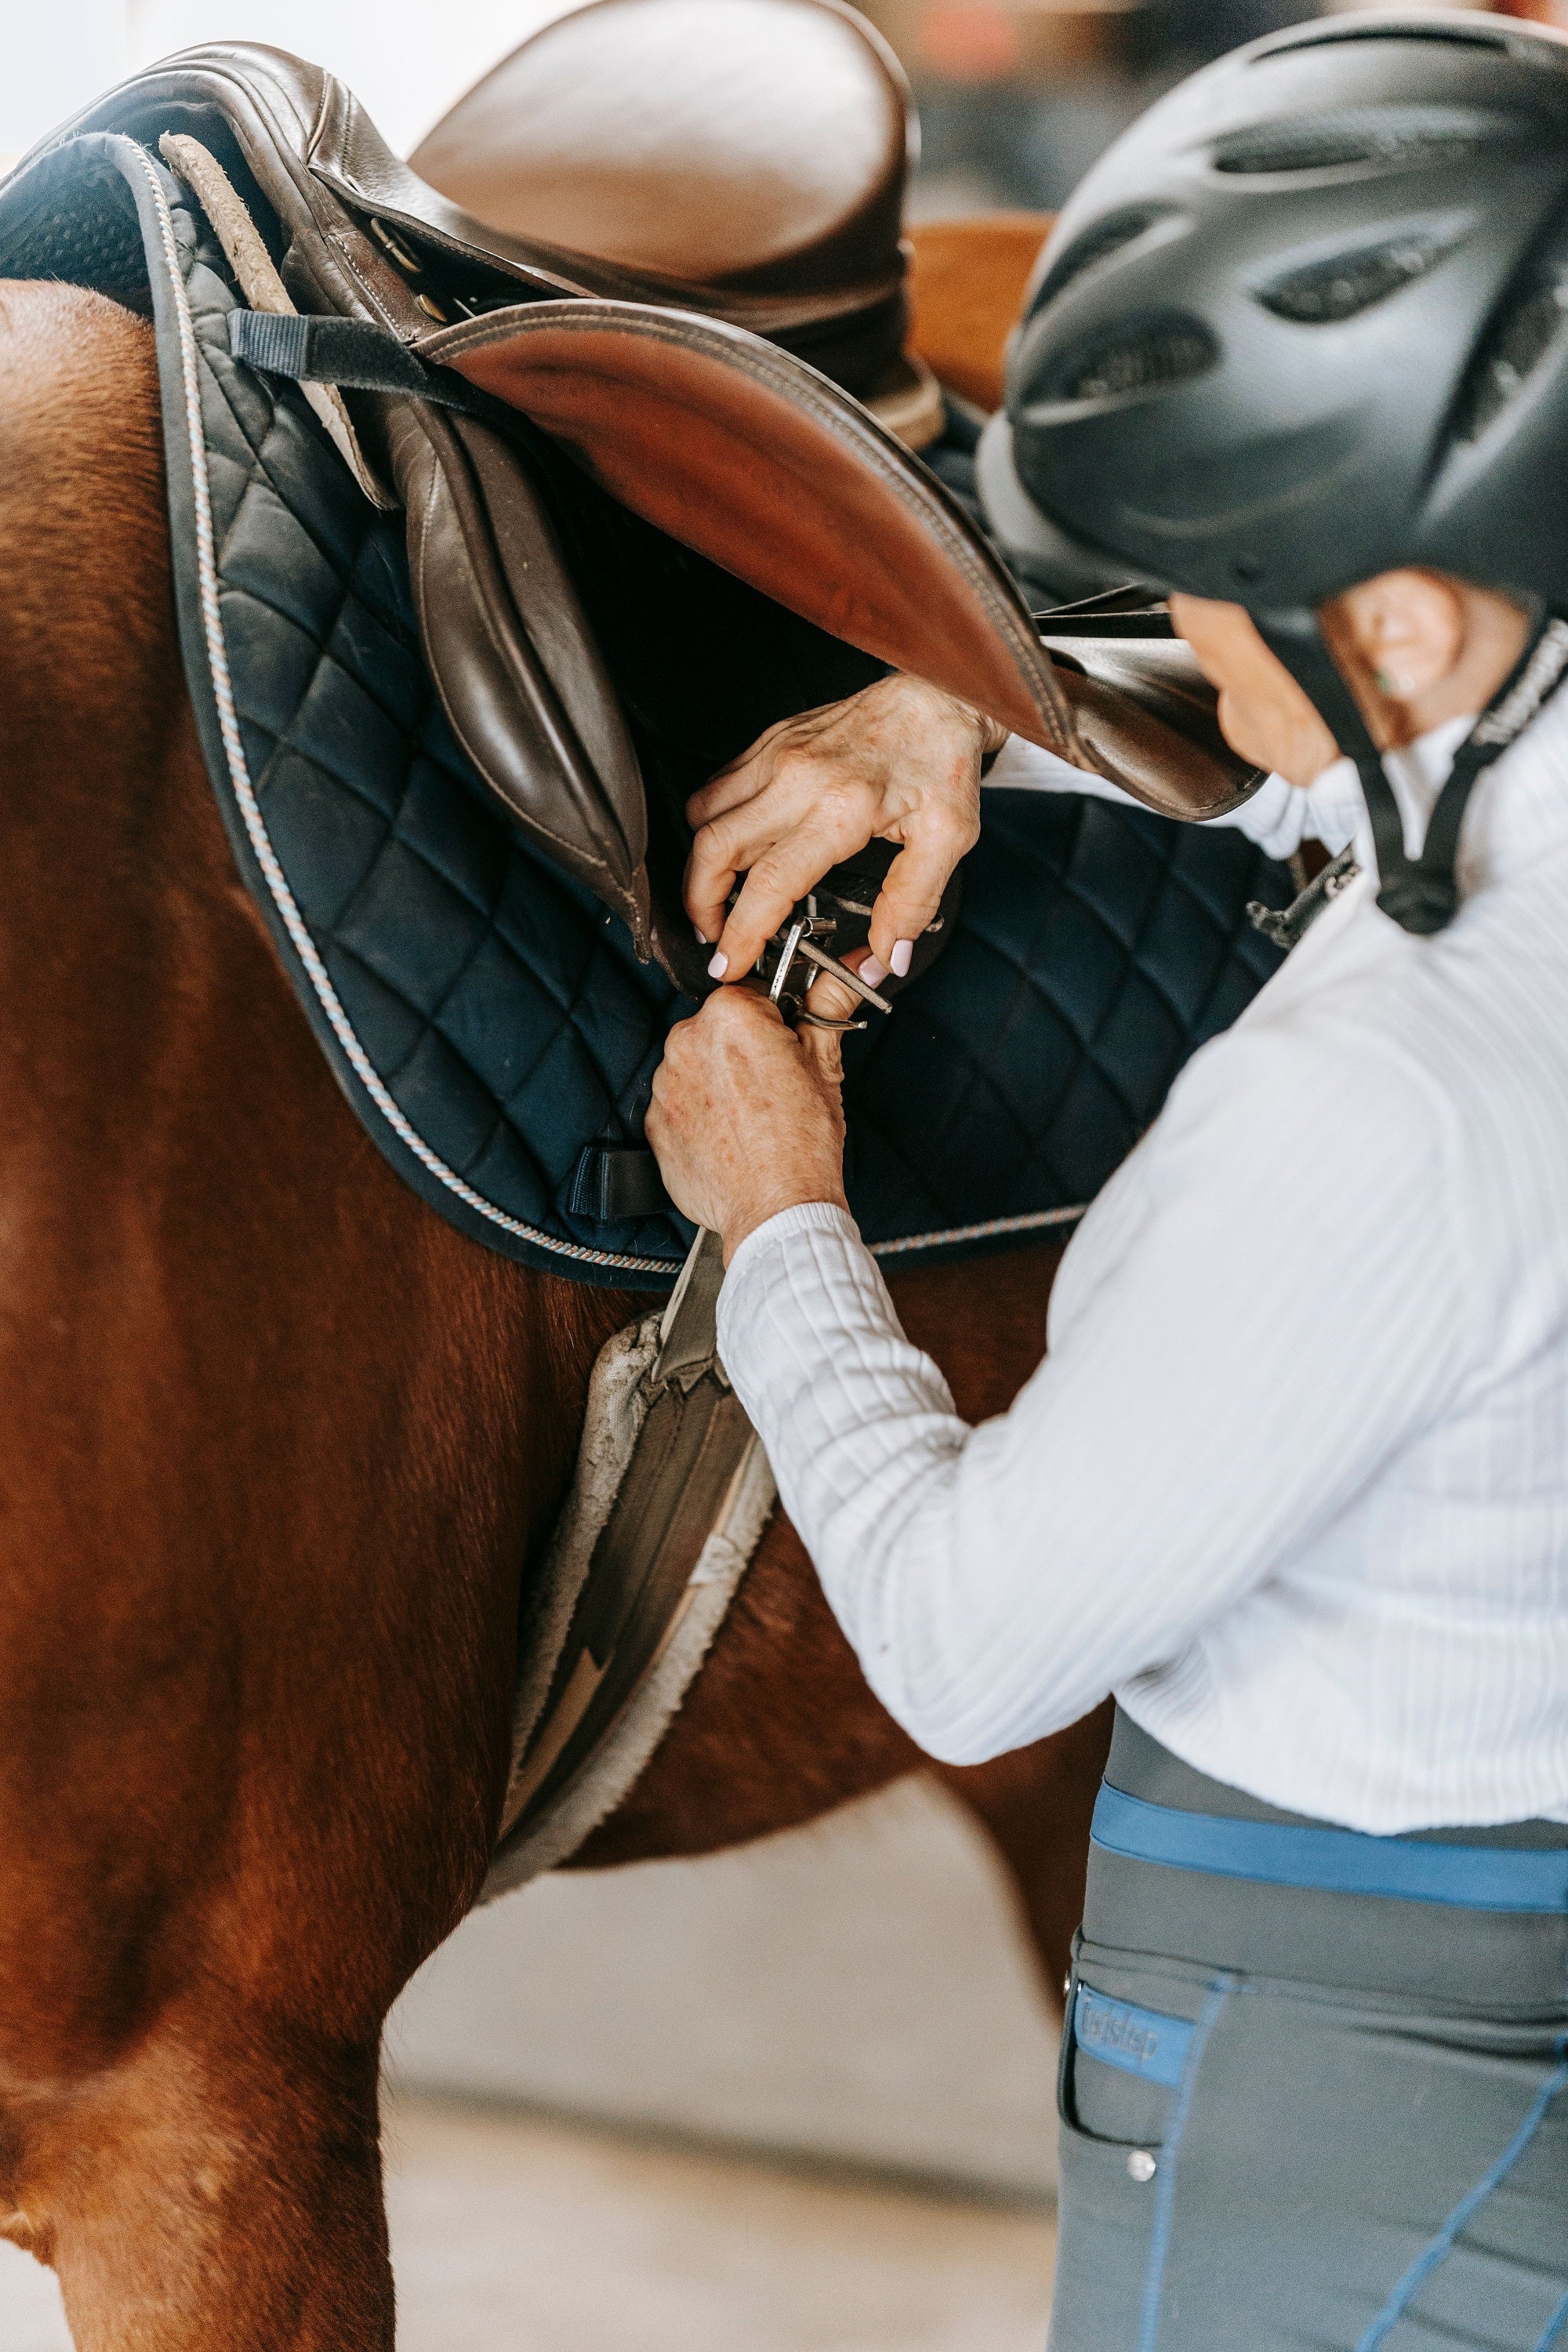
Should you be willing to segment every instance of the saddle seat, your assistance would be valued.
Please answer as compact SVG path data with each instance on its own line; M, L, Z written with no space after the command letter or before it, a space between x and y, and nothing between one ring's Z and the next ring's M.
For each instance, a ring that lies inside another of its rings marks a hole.
M585 254L698 292L700 308L722 318L738 292L797 306L797 320L779 339L863 400L911 446L937 437L944 426L941 398L931 374L903 356L907 320L902 219L909 164L918 144L918 124L907 82L892 52L861 16L833 0L592 0L534 34L483 77L426 135L409 161L415 173L491 230Z

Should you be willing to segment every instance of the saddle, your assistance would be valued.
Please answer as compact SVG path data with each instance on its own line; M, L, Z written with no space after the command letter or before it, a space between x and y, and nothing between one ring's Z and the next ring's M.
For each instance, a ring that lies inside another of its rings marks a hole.
M533 35L469 90L413 152L411 169L488 228L604 258L666 283L683 304L751 328L796 352L864 402L905 445L917 448L940 437L946 419L931 372L905 352L908 315L902 218L908 168L919 131L908 83L892 52L863 18L836 0L591 0Z
M713 292L480 223L392 156L349 92L320 69L271 49L239 45L184 51L109 93L26 159L5 189L7 268L18 275L80 272L69 212L90 140L131 139L178 172L200 200L247 301L230 322L231 350L250 367L300 381L364 497L402 512L423 648L457 741L512 824L626 925L636 950L690 992L707 985L678 893L685 841L680 803L700 777L661 757L668 718L637 646L636 608L657 609L666 636L701 628L715 679L742 651L775 682L764 723L866 684L890 664L927 677L1080 768L1113 777L1151 806L1188 817L1233 806L1259 779L1218 741L1168 728L1163 697L1103 693L1089 668L1058 672L1011 576L955 499L858 401L755 325L782 338L801 331L791 299L743 288L726 294L727 319L698 312ZM143 272L125 262L123 299L146 300Z

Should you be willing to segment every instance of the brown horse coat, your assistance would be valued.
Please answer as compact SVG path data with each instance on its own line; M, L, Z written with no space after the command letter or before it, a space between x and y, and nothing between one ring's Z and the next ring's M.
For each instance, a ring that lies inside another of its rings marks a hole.
M170 592L153 340L146 327L93 293L46 283L0 287L0 2229L57 2265L81 2352L388 2352L394 2326L379 2181L375 2078L382 2021L403 1983L469 1905L485 1873L505 1767L519 1572L563 1492L594 1355L637 1302L510 1265L463 1239L402 1187L341 1100L232 862L186 706ZM868 1693L790 1529L775 1526L688 1706L640 1786L579 1858L589 1864L707 1849L807 1819L920 1760ZM1001 1838L1053 1971L1076 1914L1102 1723L977 1771L945 1775ZM900 1300L973 1414L998 1410L1039 1355L1052 1261L1047 1254L903 1282Z

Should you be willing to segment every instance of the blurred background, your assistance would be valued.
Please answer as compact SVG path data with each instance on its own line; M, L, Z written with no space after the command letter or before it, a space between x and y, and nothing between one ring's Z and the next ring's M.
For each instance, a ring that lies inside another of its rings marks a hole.
M870 0L864 10L898 52L916 89L925 134L913 199L917 217L995 206L1053 209L1111 137L1173 79L1241 42L1317 12L1296 0ZM169 51L205 38L264 39L329 66L353 86L390 142L406 152L470 83L529 33L564 11L561 0L51 0L43 7L8 0L0 90L0 155L16 153L109 82ZM1553 22L1566 0L1513 0L1510 12Z
M1054 2025L999 1873L977 1832L932 1787L912 1780L815 1828L714 1860L547 1881L470 1919L416 1979L394 2018L389 2042L389 2184L404 2352L1042 2352L1052 2248ZM1057 206L1110 139L1164 87L1206 58L1306 14L1300 0L870 0L867 11L905 63L921 105L924 142L910 205L913 218ZM478 77L563 7L553 0L8 0L0 58L0 165L116 79L173 49L211 38L256 38L309 56L349 82L391 143L406 152ZM51 2276L0 2245L0 2352L65 2352L69 2341ZM1517 13L1548 16L1560 0L1517 0Z

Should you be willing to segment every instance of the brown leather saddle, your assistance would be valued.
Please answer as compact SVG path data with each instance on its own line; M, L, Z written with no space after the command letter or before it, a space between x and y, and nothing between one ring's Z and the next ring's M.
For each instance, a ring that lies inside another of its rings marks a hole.
M402 508L425 650L452 727L484 782L527 835L595 893L682 986L701 987L700 961L678 905L679 858L650 880L648 803L627 722L550 516L508 430L519 416L627 510L791 613L879 661L922 674L1080 768L1114 777L1152 807L1185 817L1213 814L1244 798L1259 778L1224 749L1185 650L1164 646L1147 677L1125 654L1110 677L1084 647L1079 668L1058 670L1013 580L979 532L916 457L858 400L786 346L807 333L797 289L700 282L481 223L392 155L349 92L322 70L268 48L237 45L188 50L132 79L65 126L27 162L93 132L124 133L155 150L198 195L251 307L236 315L234 349L244 359L300 380L369 497ZM821 0L771 0L813 17Z
M906 352L908 310L902 224L908 170L919 139L912 98L899 61L866 20L837 0L591 0L525 40L461 99L413 152L410 168L489 229L597 257L668 286L669 299L779 341L859 398L908 446L917 448L943 432L943 403L931 373Z

